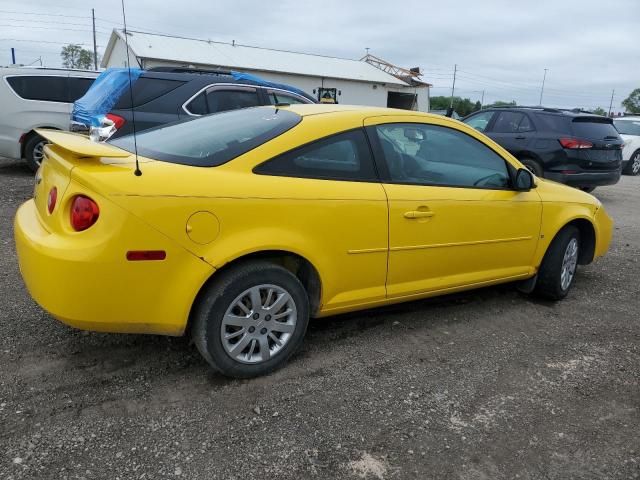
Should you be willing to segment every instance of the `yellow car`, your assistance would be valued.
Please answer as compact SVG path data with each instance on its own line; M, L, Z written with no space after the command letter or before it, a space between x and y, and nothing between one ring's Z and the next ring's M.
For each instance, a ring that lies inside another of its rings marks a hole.
M598 200L584 192L535 177L503 148L472 128L445 117L407 111L333 105L298 105L287 107L260 107L217 114L166 126L99 144L82 136L66 132L38 131L52 143L45 148L45 159L36 177L34 197L19 208L15 220L15 236L21 272L33 299L60 321L78 328L100 331L181 335L189 330L205 359L221 373L236 377L253 377L280 367L301 344L310 317L319 317L507 282L520 281L520 287L558 300L566 295L573 282L577 264L586 264L608 251L613 223ZM135 171L136 150L140 171Z

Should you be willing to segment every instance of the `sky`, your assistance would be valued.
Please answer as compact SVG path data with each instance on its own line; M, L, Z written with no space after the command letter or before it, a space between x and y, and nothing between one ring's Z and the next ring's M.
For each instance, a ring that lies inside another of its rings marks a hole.
M405 0L401 2L374 0L325 0L321 2L286 0L181 0L174 2L155 0L124 0L129 29L265 47L355 59L369 52L399 66L422 68L424 80L434 85L430 95L450 95L454 68L457 64L456 94L477 101L484 97L485 104L498 100L515 101L522 105L539 105L543 76L547 68L543 102L546 106L590 109L601 107L607 110L614 90L613 111L623 111L620 103L634 88L640 88L640 41L638 37L640 18L640 0L538 0L530 2L499 0ZM11 63L10 47L15 47L17 63L38 65L40 56L45 66L60 67L60 49L67 43L80 43L92 49L91 8L95 8L98 52L103 53L113 28L122 28L121 1L69 0L1 0L0 5L0 66Z

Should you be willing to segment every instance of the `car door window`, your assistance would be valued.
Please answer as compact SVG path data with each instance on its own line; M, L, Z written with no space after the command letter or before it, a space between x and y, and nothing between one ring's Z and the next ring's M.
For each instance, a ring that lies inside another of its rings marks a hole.
M535 129L529 117L528 116L523 114L523 117L518 127L518 132L530 132L535 130Z
M255 173L261 174L309 178L355 181L378 181L369 147L364 133L360 128L322 139L277 157L262 164L254 169Z
M524 115L518 112L500 112L497 117L497 118L493 127L493 132L498 133L517 133L520 124L523 119Z
M271 105L282 104L292 104L311 103L308 101L304 101L301 97L285 93L280 91L269 90L266 92L268 100Z
M475 115L465 120L465 123L479 131L485 131L495 112L483 112Z
M217 88L206 91L206 98L208 106L208 111L212 113L251 107L259 105L259 100L256 88L247 88L237 87L239 88L227 89Z
M457 130L445 127L415 123L380 124L376 129L391 182L396 183L498 189L508 188L510 183L506 162L502 157L485 145L471 136Z

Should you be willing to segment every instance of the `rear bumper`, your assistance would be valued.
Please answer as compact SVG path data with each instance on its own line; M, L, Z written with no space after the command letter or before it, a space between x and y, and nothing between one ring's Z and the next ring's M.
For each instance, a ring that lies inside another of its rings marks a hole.
M18 209L14 224L15 239L20 270L27 288L34 300L58 320L73 327L89 330L108 332L180 335L184 332L193 300L203 283L213 272L213 268L167 238L128 214L122 228L112 237L102 238L98 241L84 242L80 234L66 235L51 233L43 226L33 200L29 200ZM126 248L147 248L162 249L168 253L165 261L126 261Z
M617 184L621 175L621 170L613 170L615 171L595 172L584 172L572 174L567 174L555 172L547 171L544 174L545 178L574 187L593 187Z

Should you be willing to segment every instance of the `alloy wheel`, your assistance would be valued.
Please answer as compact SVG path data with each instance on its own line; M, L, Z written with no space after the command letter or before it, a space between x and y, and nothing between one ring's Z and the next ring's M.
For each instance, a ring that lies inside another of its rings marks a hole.
M236 297L226 311L221 324L221 338L223 347L227 354L235 360L242 363L252 364L261 363L267 361L279 353L287 344L291 338L296 327L297 311L295 303L290 293L277 285L263 284L249 288Z
M635 154L631 160L632 164L631 165L631 171L633 175L638 175L640 172L640 152L635 153Z
M44 154L43 149L47 142L43 140L35 145L33 149L33 154L32 156L34 161L39 165L40 165L43 159Z
M570 286L574 277L577 265L578 257L578 242L576 238L571 238L566 248L562 262L561 273L561 288L566 291Z

